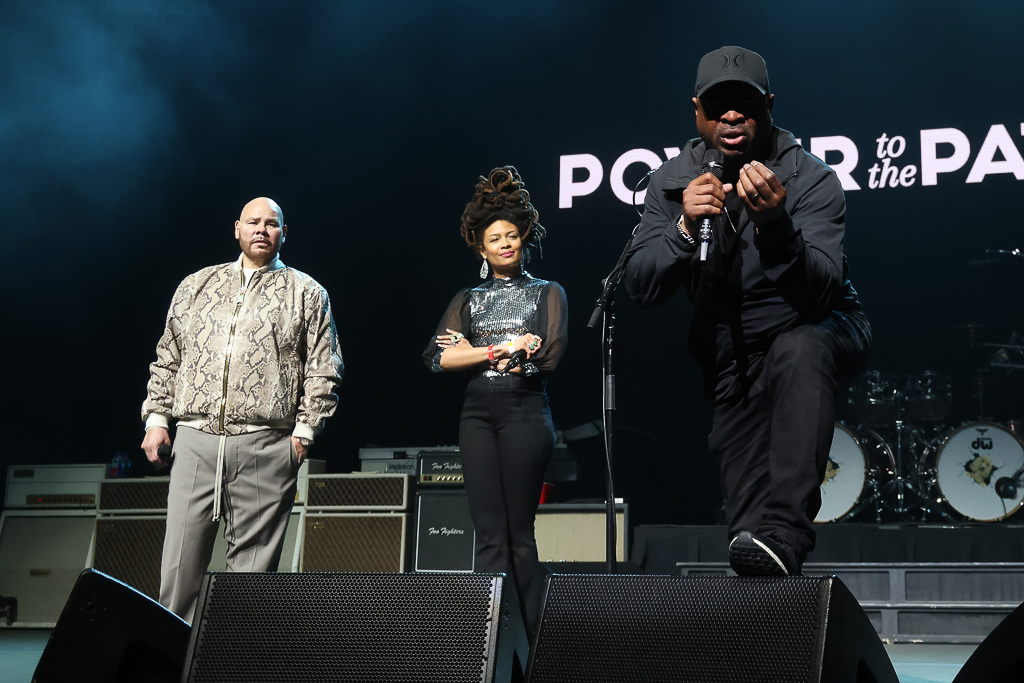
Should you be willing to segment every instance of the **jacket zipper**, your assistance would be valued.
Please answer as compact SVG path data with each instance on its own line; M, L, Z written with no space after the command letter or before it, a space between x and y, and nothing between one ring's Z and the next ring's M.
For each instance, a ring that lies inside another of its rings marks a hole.
M225 356L222 387L222 395L219 422L219 433L224 435L225 431L226 402L227 400L229 368L231 357L236 325L239 313L243 303L246 291L245 275L243 271L241 274L242 282L242 288L236 300L236 304L231 321L228 340L225 350Z

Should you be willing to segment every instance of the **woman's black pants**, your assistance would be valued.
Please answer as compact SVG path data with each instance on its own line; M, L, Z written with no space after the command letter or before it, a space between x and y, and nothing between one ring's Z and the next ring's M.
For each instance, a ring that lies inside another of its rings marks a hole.
M469 507L476 534L475 571L487 573L505 573L514 579L528 633L532 633L539 616L540 603L539 564L534 529L535 519L547 464L553 450L555 436L546 394L542 380L514 376L480 376L472 379L467 389L461 420L459 441Z

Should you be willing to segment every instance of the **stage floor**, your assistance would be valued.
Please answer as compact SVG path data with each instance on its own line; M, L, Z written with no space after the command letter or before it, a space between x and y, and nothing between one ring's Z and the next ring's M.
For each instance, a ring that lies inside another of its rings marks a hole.
M885 646L901 683L950 683L975 649L976 645L902 644ZM49 629L3 629L0 633L0 683L28 683L49 637Z

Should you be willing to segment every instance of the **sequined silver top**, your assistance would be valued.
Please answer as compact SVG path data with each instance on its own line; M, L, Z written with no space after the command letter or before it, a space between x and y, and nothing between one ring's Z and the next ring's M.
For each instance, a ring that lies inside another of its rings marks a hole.
M493 278L472 289L462 290L453 298L435 334L443 335L449 329L464 333L473 346L502 345L527 333L537 334L544 340L541 350L521 366L527 376L550 372L557 366L565 346L567 322L567 309L564 291L558 283L535 278L527 273L506 279ZM424 360L433 372L442 372L440 361L442 351L432 340L424 354ZM496 371L482 366L473 374L498 375Z

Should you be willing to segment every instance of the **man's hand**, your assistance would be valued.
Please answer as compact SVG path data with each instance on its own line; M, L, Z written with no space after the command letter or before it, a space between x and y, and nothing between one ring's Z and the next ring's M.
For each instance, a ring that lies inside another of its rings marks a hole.
M168 430L162 427L155 427L146 431L141 447L144 451L148 460L155 466L161 467L167 464L159 458L157 451L160 446L166 444L171 444Z
M698 225L701 219L720 215L723 211L726 194L734 189L732 184L724 184L710 172L708 172L691 181L683 192L683 202L684 228L691 237L698 238Z
M775 219L784 209L786 192L782 184L774 173L758 161L754 161L743 166L740 171L739 181L736 186L737 193L748 208L748 213L752 221L759 223L769 222Z
M291 435L291 441L297 457L297 466L300 466L307 457L309 449L300 442L297 437Z

